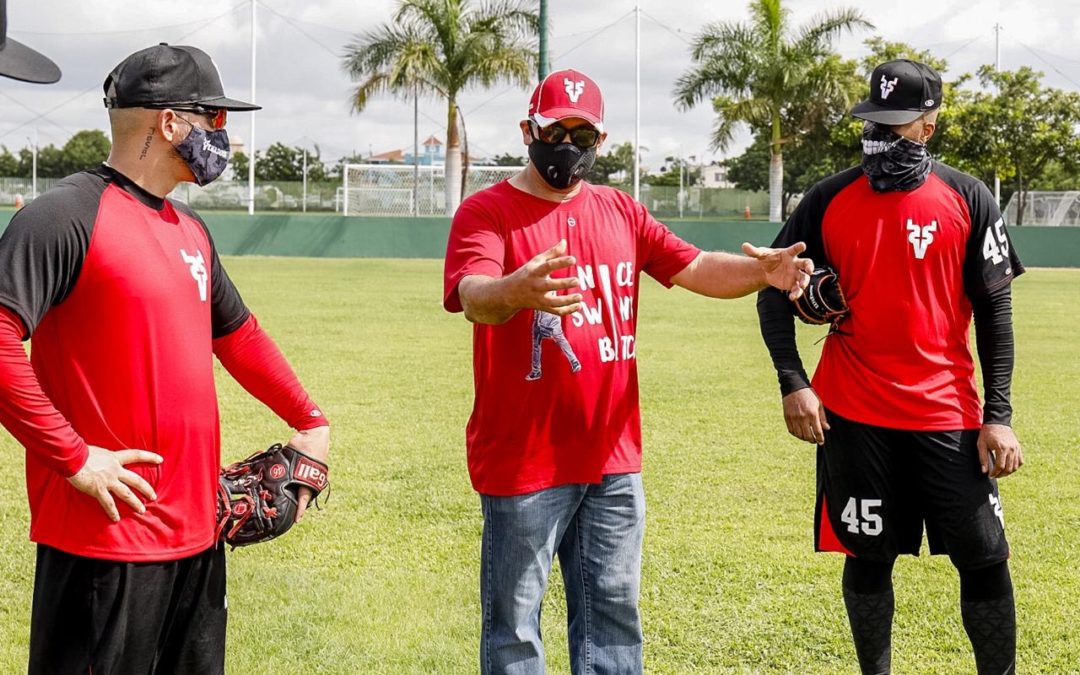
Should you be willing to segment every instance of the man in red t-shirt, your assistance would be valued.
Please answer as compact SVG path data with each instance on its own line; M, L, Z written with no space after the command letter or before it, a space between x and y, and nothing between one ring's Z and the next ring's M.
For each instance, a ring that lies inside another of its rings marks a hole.
M0 421L25 448L32 538L38 545L30 636L29 673L223 673L227 609L224 547L217 543L216 505L220 457L219 417L213 369L214 356L241 385L296 430L289 444L325 462L329 445L328 423L269 336L262 330L224 270L206 226L186 205L165 198L181 182L210 183L225 169L230 148L225 129L228 110L257 110L257 106L226 98L212 59L196 47L160 45L131 54L107 76L104 88L113 141L107 164L66 178L16 214L0 240ZM33 338L30 362L20 340ZM311 494L299 495L299 513L303 514Z
M484 519L481 571L482 612L481 673L543 673L544 657L539 625L540 607L555 554L560 557L568 601L571 662L574 673L640 673L642 638L637 608L644 518L635 335L641 271L669 287L676 284L706 296L729 298L745 295L770 284L797 298L808 281L811 261L796 257L805 247L799 242L779 251L742 245L749 257L703 252L678 238L624 192L583 182L604 139L602 95L596 83L578 71L566 70L549 74L533 92L527 117L519 126L531 163L517 175L465 200L453 219L445 263L444 307L473 321L475 405L467 427L468 466L474 488L480 493ZM561 349L543 349L547 337Z
M780 294L763 290L758 303L762 332L779 375L787 429L796 437L818 445L817 550L844 552L843 593L862 673L888 673L891 667L892 567L898 554L919 554L924 521L932 554L947 553L961 576L961 614L972 644L979 673L1011 674L1015 667L1015 614L1002 507L995 479L1013 473L1024 459L1011 425L1010 389L1013 360L1010 282L1023 272L994 199L982 182L933 160L925 147L934 132L942 94L941 77L926 65L900 59L880 65L872 74L869 99L854 108L851 114L864 120L862 164L822 181L808 191L773 245L805 240L813 260L834 269L852 312L829 333L811 387L796 349L792 305ZM980 406L968 336L973 314L985 392L985 407Z

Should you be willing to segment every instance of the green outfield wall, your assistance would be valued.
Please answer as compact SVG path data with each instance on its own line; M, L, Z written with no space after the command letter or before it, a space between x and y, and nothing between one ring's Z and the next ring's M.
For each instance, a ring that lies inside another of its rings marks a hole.
M203 215L215 239L219 252L224 255L250 255L324 257L442 258L450 220L442 218L347 217L328 215L286 214L258 214L253 217L243 213L207 211ZM1013 243L1028 267L1080 267L1080 228L1025 226L1010 229ZM770 243L779 225L757 221L722 221L666 220L667 224L680 236L705 249L736 251L744 240L763 246ZM13 212L5 209L0 214L0 223L5 227Z

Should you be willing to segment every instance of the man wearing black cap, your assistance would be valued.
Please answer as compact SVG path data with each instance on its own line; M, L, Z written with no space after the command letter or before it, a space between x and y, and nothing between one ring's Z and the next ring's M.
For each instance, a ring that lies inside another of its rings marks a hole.
M6 0L0 0L0 75L17 80L33 83L50 84L59 80L61 76L60 70L55 63L47 57L28 47L14 40L7 37L7 25Z
M812 384L805 373L796 346L791 302L768 288L759 294L758 307L762 333L778 373L787 428L792 435L818 446L815 549L845 553L843 592L862 673L890 672L893 599L891 572L897 555L919 553L924 522L932 554L947 553L960 574L962 618L972 643L979 674L1015 672L1015 614L1002 507L996 480L1018 470L1024 459L1011 424L1010 386L1013 363L1010 281L1024 271L1010 241L997 204L984 184L933 159L925 146L934 133L943 91L939 75L924 64L903 60L884 63L872 72L869 98L851 111L864 122L862 165L823 180L808 191L772 246L805 240L811 259L836 271L851 314L828 334ZM968 336L973 314L984 385L985 406L980 406Z
M289 444L324 461L330 444L327 423L269 336L259 326L223 268L204 222L187 207L165 198L180 182L209 183L226 167L229 146L225 128L227 110L256 110L254 105L226 98L213 61L197 48L161 44L130 55L107 76L104 87L114 143L106 165L68 177L18 213L0 239L0 422L25 446L32 538L38 545L29 659L30 673L223 673L226 611L224 550L216 541L216 492L220 462L219 420L212 363L215 356L242 385L296 430ZM30 363L19 341L33 335ZM300 496L301 515L310 495Z

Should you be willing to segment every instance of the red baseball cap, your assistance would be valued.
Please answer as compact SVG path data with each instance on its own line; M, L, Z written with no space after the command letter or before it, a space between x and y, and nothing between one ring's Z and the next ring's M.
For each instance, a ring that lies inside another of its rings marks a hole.
M578 117L585 119L602 132L604 108L601 90L592 79L576 70L568 69L550 73L534 90L529 105L529 118L536 122L539 126L544 127L565 118Z

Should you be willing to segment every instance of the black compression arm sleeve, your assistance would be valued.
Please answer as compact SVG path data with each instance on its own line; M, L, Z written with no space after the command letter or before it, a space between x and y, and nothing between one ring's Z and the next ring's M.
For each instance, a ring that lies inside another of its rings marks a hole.
M794 318L791 312L791 306L783 292L773 288L768 288L758 293L757 307L761 332L777 372L782 396L785 396L793 392L810 386L809 379L804 369L796 346Z
M984 406L983 423L1010 425L1012 413L1010 399L1011 383L1014 364L1014 336L1012 323L1011 286L1006 284L983 297L973 300L974 322L976 330L976 342L984 385Z

